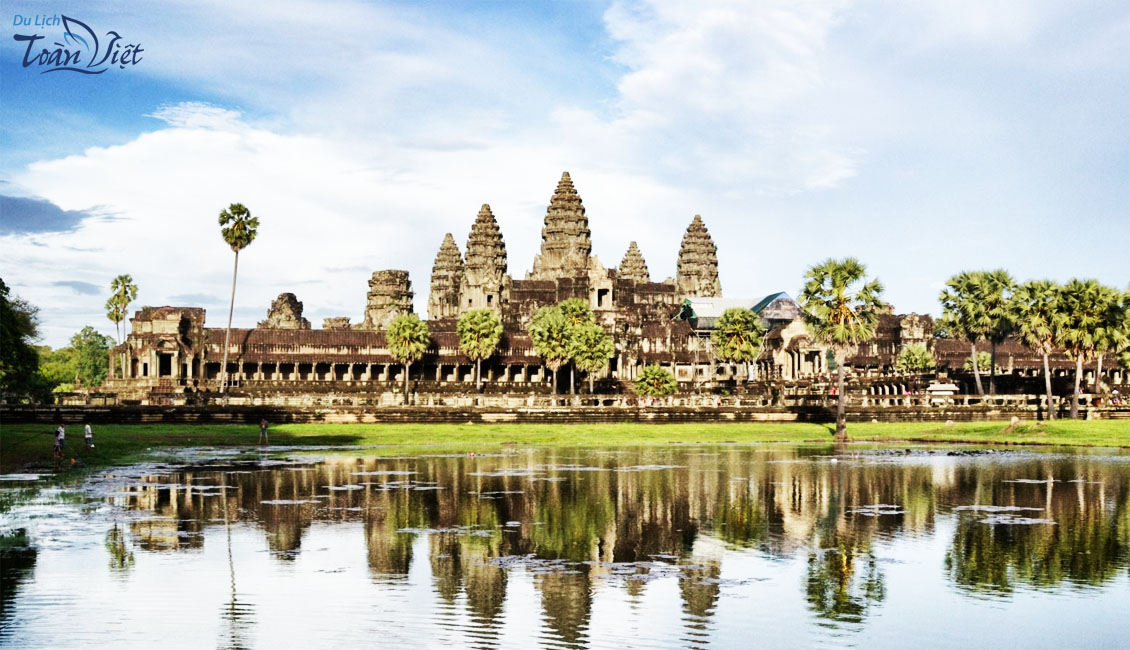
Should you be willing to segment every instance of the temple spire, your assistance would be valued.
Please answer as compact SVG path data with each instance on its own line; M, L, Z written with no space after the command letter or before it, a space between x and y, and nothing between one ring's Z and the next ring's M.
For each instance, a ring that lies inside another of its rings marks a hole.
M629 246L619 266L619 278L629 280L641 283L646 283L650 282L649 272L645 261L635 241L631 241Z
M587 273L590 264L591 238L588 221L581 198L575 188L567 170L562 175L548 206L543 227L541 252L535 259L531 279L550 280L562 277L571 277Z
M683 238L678 259L676 280L678 293L682 296L721 297L721 287L718 275L717 249L700 215L695 215Z
M428 305L428 318L434 320L458 316L460 282L461 284L464 269L463 258L451 233L446 233L433 265Z
M497 309L503 297L507 280L507 255L502 235L489 205L483 204L472 227L468 240L459 300L460 311L486 307Z

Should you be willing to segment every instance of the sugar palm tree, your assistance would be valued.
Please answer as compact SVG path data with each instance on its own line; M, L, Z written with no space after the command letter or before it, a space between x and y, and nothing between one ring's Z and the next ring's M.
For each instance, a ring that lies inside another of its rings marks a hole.
M500 342L503 330L499 316L493 310L485 309L467 311L458 319L457 330L461 350L476 362L476 390L482 390L481 362L492 355Z
M430 333L426 323L420 320L416 314L410 313L400 315L393 319L388 326L385 333L387 345L391 355L404 365L404 404L408 403L409 375L411 364L423 357L431 343Z
M725 310L716 323L716 327L711 334L711 340L714 356L719 360L734 363L741 363L747 365L747 377L751 377L748 367L758 358L766 331L759 317L751 309L732 308Z
M1084 363L1094 358L1099 344L1096 334L1108 316L1112 291L1095 280L1072 279L1061 288L1058 303L1060 313L1059 328L1059 341L1076 364L1073 395L1070 407L1070 415L1072 419L1078 418L1078 405L1081 389L1081 379Z
M137 297L138 289L130 274L122 274L113 279L110 286L111 295L106 304L107 318L115 323L118 346L123 343L123 322L127 315L129 306ZM123 352L121 360L120 370L124 379L125 376L125 356Z
M1012 320L1016 325L1016 331L1020 339L1024 344L1042 355L1045 383L1048 419L1055 419L1049 361L1049 356L1056 348L1062 315L1059 309L1060 288L1056 283L1046 280L1028 281L1019 286L1014 293L1011 305Z
M978 395L984 395L975 345L982 340L988 340L993 343L994 353L996 343L1004 338L1009 330L1006 295L1011 290L1011 278L1003 271L975 271L960 273L950 278L939 298L943 308L942 318L939 326L950 332L954 338L962 338L970 342L975 383ZM995 377L995 368L990 368L991 380ZM990 367L996 364L991 354Z
M229 317L225 334L221 374L221 392L226 393L228 384L227 361L229 351L231 323L234 311L234 305L238 267L238 258L240 251L250 245L257 235L259 220L251 215L250 211L240 203L233 203L219 213L219 223L224 241L228 244L234 254L233 280L229 313Z
M559 368L570 360L570 328L559 306L547 306L541 308L534 316L529 327L529 331L535 351L542 357L551 374L551 384L556 394L556 374Z
M983 306L990 317L991 323L987 338L990 342L990 394L995 394L995 376L997 368L997 346L1005 341L1015 330L1015 325L1010 316L1010 306L1012 295L1017 284L1008 272L999 269L980 273L980 293Z
M849 349L875 337L879 311L883 304L880 298L883 286L877 279L866 281L866 267L855 258L846 258L842 260L829 259L810 268L805 276L805 284L800 294L800 304L804 311L805 319L816 340L832 347L837 365L837 411L835 436L837 441L847 441L845 416L844 363Z
M594 394L594 374L607 368L609 359L613 355L614 349L612 338L597 323L588 323L574 328L570 338L571 350L570 355L577 366L587 374L589 382L589 393Z
M570 368L570 394L575 394L575 384L574 369L576 365L574 353L577 347L576 342L572 340L576 338L582 331L590 325L595 324L595 317L586 301L578 298L571 298L559 303L558 306L566 322L569 332L570 341L569 346L570 352L569 356Z
M1095 391L1101 393L1101 381L1104 357L1109 353L1117 354L1121 347L1125 345L1126 339L1130 334L1127 330L1127 320L1130 315L1130 303L1125 302L1125 296L1115 288L1103 287L1103 317L1095 331L1095 354L1096 358Z

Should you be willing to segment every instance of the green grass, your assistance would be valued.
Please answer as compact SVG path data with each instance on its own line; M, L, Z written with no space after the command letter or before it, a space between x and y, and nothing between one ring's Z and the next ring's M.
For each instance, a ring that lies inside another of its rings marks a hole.
M831 442L831 425L799 423L725 423L657 424L622 423L582 425L562 424L531 425L527 424L295 424L271 426L271 445L350 445L395 447L397 453L443 450L489 451L503 445L614 446L771 442ZM1028 422L1012 429L1002 422L957 423L948 427L938 423L853 423L847 428L852 441L1012 444L1130 447L1130 421L1099 421ZM101 466L139 461L159 449L211 446L255 446L259 431L254 425L148 425L107 425L95 427L95 450L85 450L80 427L71 427L63 468ZM0 472L18 471L28 464L44 469L52 467L52 426L16 424L0 426Z

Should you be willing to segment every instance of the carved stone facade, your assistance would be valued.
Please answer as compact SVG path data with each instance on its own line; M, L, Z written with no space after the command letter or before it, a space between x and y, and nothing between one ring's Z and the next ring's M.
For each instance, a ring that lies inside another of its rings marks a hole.
M462 256L451 233L447 233L436 256L433 266L428 305L428 318L432 320L457 317L459 313L460 288L464 275L464 266Z
M718 272L717 249L700 215L695 215L683 237L678 259L676 283L681 296L721 297L722 293Z
M498 311L507 293L509 278L507 274L507 256L502 234L489 205L483 204L471 228L466 248L466 261L458 301L460 313L475 309L488 308Z
M282 293L272 303L268 311L267 319L258 323L259 328L290 329L298 329L307 330L311 328L310 322L302 317L303 303L297 300L296 294L290 293Z
M618 271L620 278L634 282L641 283L646 283L650 282L650 277L647 265L635 241L632 241L621 262Z
M458 316L471 309L490 308L500 314L504 330L497 352L482 364L487 390L525 394L551 391L548 372L533 347L527 325L538 308L572 298L586 300L615 344L606 370L597 374L604 390L624 390L646 364L658 364L672 370L684 386L740 381L751 377L771 381L805 381L830 376L826 347L812 340L796 302L785 293L773 293L759 300L721 299L716 247L701 217L696 215L684 234L675 279L653 283L638 247L633 241L617 269L604 268L592 254L588 215L568 173L562 175L546 212L540 250L524 280L510 277L503 234L489 206L483 205L472 225L463 257L450 233L443 240L433 266L428 304L432 349L412 367L410 377L421 391L466 391L473 382L474 363L460 352L456 326ZM388 351L383 331L395 316L412 312L414 295L407 271L387 270L373 272L362 322L352 326L346 317L324 319L323 329L311 329L294 294L281 294L257 329L232 329L228 369L238 391L289 394L336 390L365 392L397 390L405 370ZM225 329L204 327L204 309L182 307L145 308L135 314L131 336L110 355L111 363L126 357L125 378L107 382L120 395L146 395L213 390L220 375ZM900 350L910 343L924 343L934 352L939 368L959 368L970 351L964 342L935 339L930 316L881 313L877 337L849 353L845 364L857 372L890 372ZM714 362L709 332L726 308L752 309L768 329L760 358L748 366ZM1011 341L997 347L1000 366L1039 370L1041 357ZM1069 372L1072 364L1059 353L1052 360L1053 370ZM569 373L558 372L557 389L563 389ZM1116 363L1107 363L1108 372L1124 373Z
M385 270L374 272L368 284L370 288L363 321L357 328L364 330L383 330L396 316L413 312L413 294L408 272L401 270Z

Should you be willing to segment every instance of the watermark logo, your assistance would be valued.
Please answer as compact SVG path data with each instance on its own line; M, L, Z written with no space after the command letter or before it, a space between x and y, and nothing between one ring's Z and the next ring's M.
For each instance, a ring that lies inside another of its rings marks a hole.
M31 16L15 15L13 23L14 27L59 27L63 31L58 40L51 41L47 36L37 33L12 35L15 41L28 43L21 62L24 68L37 68L42 73L65 71L87 74L101 74L111 68L125 69L141 63L144 50L140 43L128 43L115 31L107 31L102 39L86 24L76 19L65 16L47 14Z

